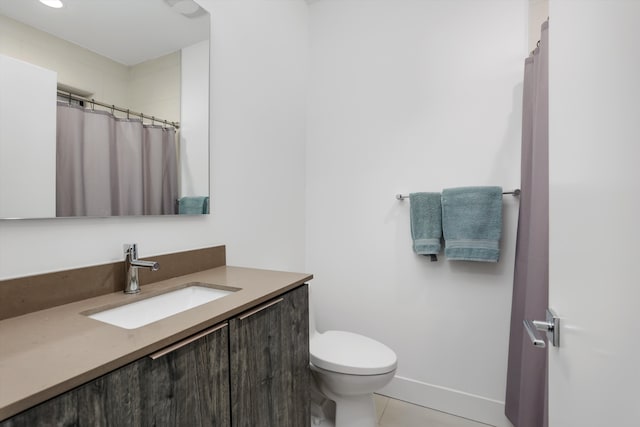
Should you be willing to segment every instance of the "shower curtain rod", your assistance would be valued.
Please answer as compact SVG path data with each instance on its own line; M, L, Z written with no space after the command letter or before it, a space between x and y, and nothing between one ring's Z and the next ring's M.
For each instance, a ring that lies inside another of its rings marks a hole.
M518 196L521 194L521 190L519 189L515 189L512 191L503 192L502 194L510 194L514 196ZM399 194L396 194L395 198L398 200L402 200L407 199L411 196L407 195Z
M106 108L111 109L113 114L114 110L127 114L128 119L130 114L144 119L152 120L152 125L158 122L165 125L169 125L173 127L177 130L180 128L179 122L169 121L152 116L145 115L142 113L132 111L128 109L97 101L91 97L91 99L58 89L57 92L58 96L66 98L70 102L73 100L89 103L93 106L97 105Z

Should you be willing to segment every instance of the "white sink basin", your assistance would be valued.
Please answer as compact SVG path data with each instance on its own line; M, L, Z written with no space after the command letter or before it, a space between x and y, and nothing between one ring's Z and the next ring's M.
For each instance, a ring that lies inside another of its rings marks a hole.
M134 302L88 315L88 317L126 329L134 329L168 317L223 297L234 292L234 290L224 290L194 284L186 287Z

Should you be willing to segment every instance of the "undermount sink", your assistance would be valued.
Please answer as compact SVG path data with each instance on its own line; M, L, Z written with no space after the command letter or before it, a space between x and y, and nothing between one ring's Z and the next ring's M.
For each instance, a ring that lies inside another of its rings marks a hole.
M234 292L239 289L221 289L198 283L194 283L181 288L144 299L93 313L84 313L90 318L126 329L134 329L168 317L223 297Z

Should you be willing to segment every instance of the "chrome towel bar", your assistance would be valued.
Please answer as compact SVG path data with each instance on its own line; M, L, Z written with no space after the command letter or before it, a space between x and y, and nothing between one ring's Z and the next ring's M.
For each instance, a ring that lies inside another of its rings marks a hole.
M521 194L521 190L519 189L515 189L515 190L501 193L504 195L505 194L509 194L514 196L518 196ZM400 194L396 194L395 198L401 201L410 197L409 195Z

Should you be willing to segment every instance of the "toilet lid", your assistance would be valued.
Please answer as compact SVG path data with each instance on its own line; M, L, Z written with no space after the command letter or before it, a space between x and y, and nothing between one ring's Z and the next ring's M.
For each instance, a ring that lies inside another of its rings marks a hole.
M397 357L393 350L381 343L365 336L345 331L328 331L324 333L317 333L310 339L310 357L311 363L319 368L335 372L356 375L376 375L390 372L397 368Z

